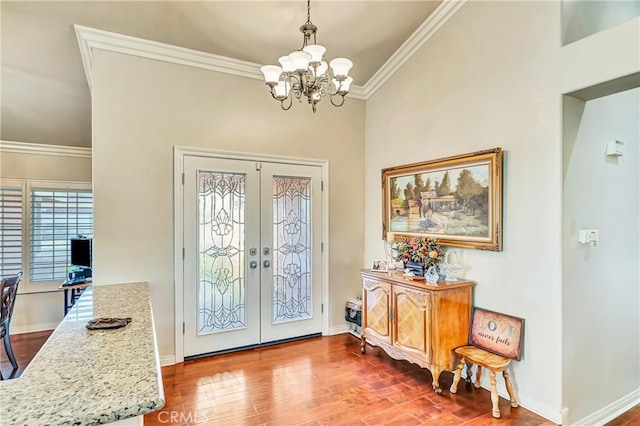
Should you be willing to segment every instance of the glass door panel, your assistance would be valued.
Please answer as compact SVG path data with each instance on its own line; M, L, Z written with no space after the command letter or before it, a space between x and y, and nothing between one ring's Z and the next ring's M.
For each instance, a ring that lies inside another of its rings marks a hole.
M199 236L198 257L198 315L197 334L201 335L245 327L246 323L245 306L246 285L244 264L245 254L245 174L198 171L199 190L198 199L198 232Z

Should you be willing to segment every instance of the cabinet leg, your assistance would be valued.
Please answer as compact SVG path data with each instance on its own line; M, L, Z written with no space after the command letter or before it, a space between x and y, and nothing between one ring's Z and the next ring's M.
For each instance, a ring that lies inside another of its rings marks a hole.
M366 352L366 341L364 335L364 333L361 338L361 345L360 350L362 354L365 354Z
M439 378L441 371L438 367L433 367L431 371L433 378L432 386L436 394L440 395L442 394L442 390L440 387L439 382Z
M509 377L509 373L505 370L502 372L505 382L506 386L510 399L510 401L511 407L515 408L519 405L514 392L513 391L512 383L511 382Z
M497 391L496 380L496 372L490 369L491 398L492 402L492 414L494 418L500 418L499 399Z
M454 394L457 392L457 387L461 378L462 370L465 364L465 360L462 356L459 362L458 366L455 372L453 382L450 388L450 392Z

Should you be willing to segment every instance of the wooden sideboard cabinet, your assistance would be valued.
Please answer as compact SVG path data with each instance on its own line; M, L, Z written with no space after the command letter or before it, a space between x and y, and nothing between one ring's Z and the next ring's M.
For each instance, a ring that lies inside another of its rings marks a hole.
M442 394L438 381L441 371L454 371L454 349L467 344L472 302L474 283L470 281L458 281L451 283L441 282L435 285L403 278L401 271L386 273L361 270L363 294L361 352L366 354L366 343L380 347L392 358L412 362L430 370L433 378L432 385L436 393Z

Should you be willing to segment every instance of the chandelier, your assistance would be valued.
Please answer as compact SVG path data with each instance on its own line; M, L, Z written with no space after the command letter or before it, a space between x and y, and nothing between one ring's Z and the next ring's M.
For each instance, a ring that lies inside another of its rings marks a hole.
M272 97L280 102L283 110L287 110L291 108L294 96L300 103L304 94L312 108L313 112L316 113L316 104L324 97L328 95L332 104L338 107L342 106L353 79L347 74L354 64L347 58L336 58L330 61L328 66L325 55L326 47L316 44L316 35L318 27L310 21L310 0L307 0L307 21L299 28L303 35L303 43L300 49L279 58L281 66L267 65L260 68L269 87Z

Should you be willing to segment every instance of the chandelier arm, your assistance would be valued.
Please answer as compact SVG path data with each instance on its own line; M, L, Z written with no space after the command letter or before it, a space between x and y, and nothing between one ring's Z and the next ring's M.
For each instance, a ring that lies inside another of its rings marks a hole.
M281 100L275 95L275 91L273 87L271 90L271 94L272 98L276 100Z
M280 101L282 110L286 110L285 111L290 109L292 105L292 96L290 95L285 99ZM289 105L285 107L285 100L287 99L289 100L288 104Z
M288 82L290 86L290 89L288 97L292 99L292 92L298 100L299 98L300 100L301 92L301 85L300 76L292 73L286 77L286 82Z
M341 107L344 103L345 99L345 95L340 95L341 97L341 102L338 104L335 103L333 99L334 94L329 96L330 101L333 105L337 107Z

